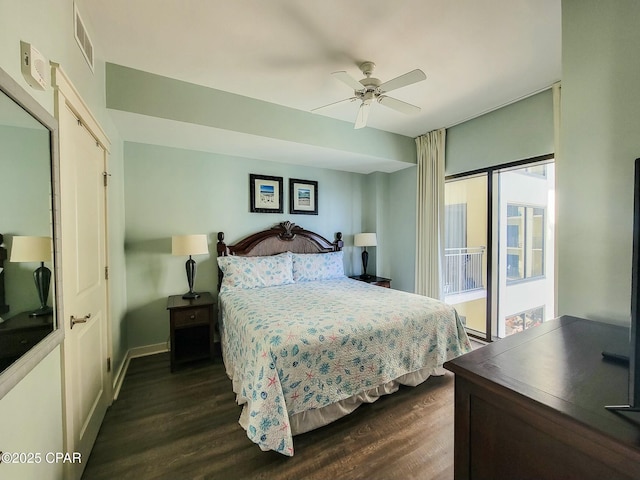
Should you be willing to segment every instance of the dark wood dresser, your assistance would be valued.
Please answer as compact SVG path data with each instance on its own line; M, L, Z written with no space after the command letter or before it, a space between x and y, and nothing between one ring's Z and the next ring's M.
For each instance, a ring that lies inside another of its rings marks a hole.
M614 413L605 409L604 405L623 405L627 403L628 389L628 369L625 365L605 360L601 356L602 350L624 351L629 341L629 329L568 316L564 316L481 348L446 363L445 368L455 373L455 479L640 479L640 413Z

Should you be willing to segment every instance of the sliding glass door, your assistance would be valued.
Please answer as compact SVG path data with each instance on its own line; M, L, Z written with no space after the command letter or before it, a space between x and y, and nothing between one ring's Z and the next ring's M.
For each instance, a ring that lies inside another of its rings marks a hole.
M446 303L454 305L467 329L482 337L486 336L487 300L487 246L488 232L487 201L488 175L482 174L454 180L446 183L445 188L445 255L443 265L443 289Z
M489 341L531 328L555 316L554 277L555 182L553 158L545 157L533 161L501 166L447 179L445 186L445 256L443 264L443 283L446 303L454 305L471 335Z
M554 269L555 191L555 171L553 162L539 165L525 166L497 171L499 197L498 220L499 229L498 248L498 299L495 335L500 338L535 326L555 316Z

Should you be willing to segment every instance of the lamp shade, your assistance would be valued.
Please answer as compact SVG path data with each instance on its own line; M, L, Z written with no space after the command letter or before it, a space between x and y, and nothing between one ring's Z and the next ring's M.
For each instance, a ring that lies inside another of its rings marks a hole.
M51 237L21 236L15 236L13 239L10 261L13 262L41 262L50 261L52 257L51 251L52 245L52 241Z
M360 247L376 246L377 242L376 233L358 233L360 234L355 234L354 239L354 245Z
M172 237L172 255L197 255L208 254L209 252L208 248L207 235L203 234L199 234L195 235L178 235Z

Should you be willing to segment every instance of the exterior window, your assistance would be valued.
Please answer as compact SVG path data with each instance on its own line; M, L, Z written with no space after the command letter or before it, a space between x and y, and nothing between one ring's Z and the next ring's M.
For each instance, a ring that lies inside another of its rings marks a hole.
M545 208L507 204L507 283L532 278L544 276L544 242Z
M459 316L465 320L465 329L471 335L486 341L493 341L552 318L555 313L554 260L555 198L555 170L553 157L550 155L450 176L445 184L444 255L442 265L442 286L444 301L454 306Z
M505 335L507 336L541 324L544 320L544 307L538 307L512 315L507 316L505 319Z
M524 168L523 173L531 175L533 175L541 177L546 178L547 174L547 165L543 164L542 165L538 165Z

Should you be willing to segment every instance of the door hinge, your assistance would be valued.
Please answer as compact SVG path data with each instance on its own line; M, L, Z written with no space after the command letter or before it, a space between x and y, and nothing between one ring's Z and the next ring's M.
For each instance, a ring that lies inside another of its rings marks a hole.
M105 266L105 280L108 280L109 278L109 267L107 266Z
M111 359L109 356L107 359L107 372L111 372Z
M106 171L102 173L103 177L103 182L105 187L109 186L108 185L108 177L109 177L112 175L107 172Z

